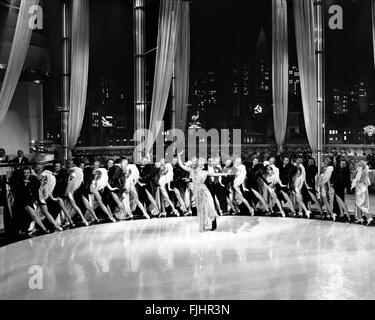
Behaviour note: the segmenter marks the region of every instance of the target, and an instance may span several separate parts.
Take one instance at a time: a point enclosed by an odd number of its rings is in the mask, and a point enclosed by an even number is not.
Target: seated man
[[[9,162],[9,158],[6,154],[5,149],[1,148],[0,149],[0,164],[3,163],[7,163]]]
[[[17,157],[12,160],[11,163],[16,164],[29,164],[29,162],[28,158],[24,157],[24,152],[22,150],[18,150],[17,153]]]

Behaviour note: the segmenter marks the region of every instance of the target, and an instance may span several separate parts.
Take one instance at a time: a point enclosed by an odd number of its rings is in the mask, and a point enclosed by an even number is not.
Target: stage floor
[[[375,228],[355,225],[314,220],[250,217],[221,217],[217,232],[198,233],[198,218],[179,218],[143,220],[100,225],[72,230],[35,238],[0,248],[0,299],[195,299],[375,299]],[[29,285],[33,283],[33,270],[37,270],[37,275],[44,275],[38,280],[43,289],[31,290]]]

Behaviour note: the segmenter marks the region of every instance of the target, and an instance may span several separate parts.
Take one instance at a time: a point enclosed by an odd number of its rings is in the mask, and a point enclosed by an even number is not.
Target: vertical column
[[[61,113],[61,138],[62,154],[64,162],[68,159],[68,120],[70,105],[69,107],[70,99],[70,57],[69,34],[69,9],[68,0],[64,0],[62,7],[62,47],[63,53],[62,60],[62,103],[60,111]]]
[[[171,108],[170,112],[171,124],[171,129],[175,129],[176,127],[176,88],[175,69],[175,62],[173,65],[173,69],[171,85]]]
[[[135,98],[134,107],[134,131],[146,128],[146,111],[147,113],[146,104],[146,72],[145,49],[146,45],[145,26],[145,0],[134,0],[134,44],[135,58],[134,65],[135,63],[134,78],[134,100]],[[140,135],[136,140],[140,140]]]
[[[317,92],[318,114],[317,124],[318,128],[317,145],[318,145],[317,156],[318,168],[320,168],[322,164],[322,156],[324,152],[324,135],[325,125],[324,121],[325,117],[325,83],[324,60],[324,5],[323,0],[317,0],[315,4],[316,22],[316,42],[317,82]]]

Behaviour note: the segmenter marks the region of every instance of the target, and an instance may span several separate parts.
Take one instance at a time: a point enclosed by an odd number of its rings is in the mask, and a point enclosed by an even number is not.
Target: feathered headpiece
[[[83,171],[81,168],[77,167],[73,167],[69,169],[69,172],[70,176],[69,181],[72,185],[71,186],[71,192],[73,193],[80,187],[83,182]]]
[[[40,190],[44,192],[43,193],[46,199],[51,195],[56,185],[56,179],[54,175],[53,175],[51,171],[45,170],[40,174],[40,178],[44,180],[45,182],[40,186]]]
[[[99,178],[97,181],[98,190],[103,190],[108,184],[108,174],[107,170],[103,168],[100,168],[96,170],[95,169],[94,174],[99,174]]]

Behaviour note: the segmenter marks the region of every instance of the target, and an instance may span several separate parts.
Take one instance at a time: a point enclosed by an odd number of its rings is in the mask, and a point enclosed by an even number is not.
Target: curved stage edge
[[[0,248],[0,299],[123,299],[130,300],[141,299],[154,300],[205,299],[209,300],[228,299],[375,299],[375,240],[374,229],[350,224],[332,223],[324,221],[257,217],[221,217],[218,222],[218,232],[198,233],[198,218],[175,218],[132,221],[81,228],[30,239]],[[37,275],[40,289],[32,289]]]

